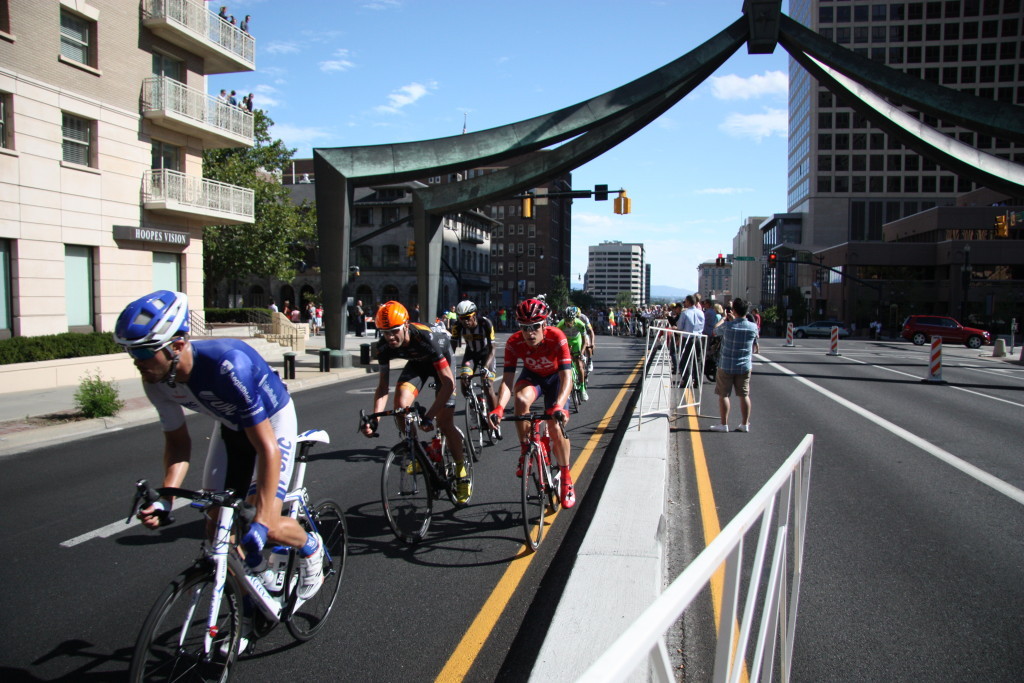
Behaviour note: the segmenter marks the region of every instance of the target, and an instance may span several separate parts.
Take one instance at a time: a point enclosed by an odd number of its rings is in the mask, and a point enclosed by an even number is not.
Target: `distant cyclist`
[[[405,408],[413,405],[419,392],[430,380],[434,380],[437,386],[433,402],[426,411],[420,424],[424,431],[434,430],[434,420],[447,439],[448,446],[457,464],[457,500],[460,504],[468,501],[472,492],[472,482],[464,463],[463,442],[454,423],[454,399],[455,381],[452,369],[454,360],[449,336],[445,331],[433,329],[427,325],[409,322],[408,310],[398,301],[389,301],[379,308],[374,321],[382,336],[378,344],[379,381],[374,396],[373,412],[381,412],[385,409],[389,393],[390,362],[394,359],[403,359],[407,361],[395,385],[394,408]],[[362,427],[363,434],[369,437],[374,433],[376,425],[367,424]],[[404,423],[400,417],[395,420],[401,433],[404,429]]]
[[[587,369],[588,376],[593,370],[593,363],[595,351],[595,344],[596,334],[593,326],[587,315],[582,312],[578,307],[574,307],[577,313],[579,318],[587,327],[588,337],[584,344],[584,352],[587,357]]]
[[[301,559],[299,597],[309,600],[323,583],[323,546],[319,535],[306,532],[295,519],[282,515],[282,506],[292,475],[297,434],[295,406],[277,374],[252,347],[236,339],[189,341],[189,320],[186,294],[162,289],[130,303],[120,315],[115,325],[114,340],[127,350],[143,379],[145,393],[158,412],[164,435],[164,487],[181,487],[189,468],[192,446],[183,408],[206,414],[215,420],[206,459],[202,485],[204,489],[246,492],[257,513],[241,543],[246,552],[260,552],[268,542],[298,548]],[[137,513],[144,526],[156,529],[171,508],[172,500],[158,500]]]
[[[537,397],[544,396],[544,411],[550,416],[548,432],[559,467],[561,485],[560,496],[563,507],[570,508],[575,504],[575,492],[569,469],[570,455],[570,442],[555,425],[556,421],[563,424],[568,424],[568,414],[565,408],[572,386],[569,348],[564,334],[558,328],[547,326],[548,306],[538,299],[528,299],[517,305],[516,316],[520,329],[512,335],[505,345],[503,378],[495,408],[489,416],[495,428],[504,413],[504,407],[513,394],[513,380],[518,361],[522,360],[524,368],[515,382],[515,415],[527,415]],[[521,445],[520,468],[523,456],[529,451],[529,425],[525,422],[515,422]]]
[[[487,317],[478,315],[478,308],[473,302],[466,300],[459,303],[456,307],[457,320],[452,333],[452,343],[456,350],[462,342],[466,345],[459,371],[463,395],[468,397],[470,384],[475,370],[482,368],[487,370],[486,394],[487,412],[492,411],[496,404],[496,398],[493,388],[493,382],[496,376],[495,371],[494,325]]]
[[[565,309],[564,318],[557,326],[564,334],[567,340],[572,361],[576,368],[580,383],[580,396],[584,402],[589,400],[586,385],[586,377],[585,368],[582,357],[582,350],[588,338],[586,326],[579,317],[579,309],[574,306],[570,306]]]

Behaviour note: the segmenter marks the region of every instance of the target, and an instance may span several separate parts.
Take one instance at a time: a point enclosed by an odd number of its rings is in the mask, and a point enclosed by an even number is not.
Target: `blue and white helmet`
[[[183,293],[166,290],[159,290],[134,301],[123,310],[116,323],[114,333],[114,340],[117,344],[127,347],[160,347],[189,332],[187,296]]]

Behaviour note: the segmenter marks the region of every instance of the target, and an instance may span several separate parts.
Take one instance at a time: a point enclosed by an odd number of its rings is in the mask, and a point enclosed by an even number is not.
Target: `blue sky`
[[[208,87],[212,94],[223,88],[255,93],[256,106],[265,109],[276,123],[271,134],[297,150],[296,157],[310,157],[314,148],[386,143],[435,138],[461,133],[464,119],[472,132],[540,115],[614,89],[683,55],[740,17],[743,0],[519,0],[512,2],[493,0],[215,0],[208,4],[216,11],[223,3],[238,20],[250,13],[250,31],[257,40],[256,72],[210,76]],[[609,239],[644,243],[654,285],[696,290],[698,264],[730,251],[732,238],[746,217],[785,211],[788,58],[780,47],[771,55],[748,55],[743,47],[707,81],[652,124],[601,157],[572,172],[575,189],[592,189],[598,182],[627,190],[634,203],[632,215],[614,215],[611,202],[574,201],[572,279],[586,270],[587,246]]]

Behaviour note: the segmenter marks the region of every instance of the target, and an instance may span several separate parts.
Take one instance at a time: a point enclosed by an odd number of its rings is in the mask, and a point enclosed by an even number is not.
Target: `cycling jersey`
[[[453,365],[453,357],[449,338],[446,333],[437,331],[426,325],[419,323],[408,323],[409,339],[406,344],[396,348],[390,346],[384,338],[377,342],[378,352],[378,362],[381,367],[382,371],[386,371],[392,359],[405,359],[412,363],[431,364],[435,371]]]
[[[515,332],[506,343],[504,353],[504,372],[515,372],[518,359],[522,359],[525,369],[539,376],[544,377],[555,374],[561,370],[569,370],[572,362],[565,334],[558,327],[546,326],[543,339],[537,347],[528,347],[521,331]]]
[[[467,328],[461,321],[456,323],[452,331],[452,338],[460,341],[466,345],[466,353],[478,354],[482,352],[487,353],[492,345],[495,337],[494,326],[487,317],[478,317],[476,328]]]
[[[145,392],[157,411],[164,431],[173,431],[185,423],[184,408],[205,414],[234,430],[253,426],[273,416],[290,403],[290,397],[282,381],[261,356],[248,344],[235,339],[191,341],[193,364],[187,383],[178,382],[172,387],[167,382],[144,383]]]
[[[584,342],[589,340],[589,336],[587,332],[586,325],[578,318],[571,321],[567,319],[560,322],[557,327],[565,334],[572,355],[578,355]]]

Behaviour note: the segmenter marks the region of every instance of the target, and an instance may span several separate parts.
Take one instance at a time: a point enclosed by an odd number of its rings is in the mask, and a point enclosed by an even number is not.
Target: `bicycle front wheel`
[[[532,445],[528,454],[524,460],[521,487],[522,522],[525,539],[531,549],[536,550],[542,542],[544,532],[546,503],[545,498],[543,466],[537,446]]]
[[[307,531],[316,531],[320,536],[324,547],[323,567],[324,581],[317,593],[307,601],[297,604],[297,594],[293,599],[291,611],[286,623],[289,631],[297,640],[304,641],[309,639],[322,628],[337,598],[344,572],[347,555],[348,532],[344,514],[340,506],[332,500],[327,500],[318,504],[311,512],[309,518],[301,517],[300,520]],[[298,562],[294,562],[293,576],[297,578],[299,573]]]
[[[387,520],[395,536],[404,543],[416,543],[424,537],[431,521],[434,494],[432,484],[425,467],[432,466],[425,457],[420,457],[416,451],[410,452],[407,444],[403,442],[391,450],[386,458],[382,474],[382,502]]]
[[[468,448],[468,454],[474,461],[478,461],[483,447],[483,438],[484,434],[482,429],[481,418],[479,411],[479,404],[475,392],[471,392],[466,398],[465,413],[465,443]]]
[[[136,642],[130,669],[130,680],[134,682],[159,680],[178,681],[226,681],[238,654],[241,619],[241,589],[229,575],[226,581],[216,621],[216,631],[208,653],[204,644],[215,580],[211,567],[201,567],[188,570],[175,579],[164,591],[148,615]]]

